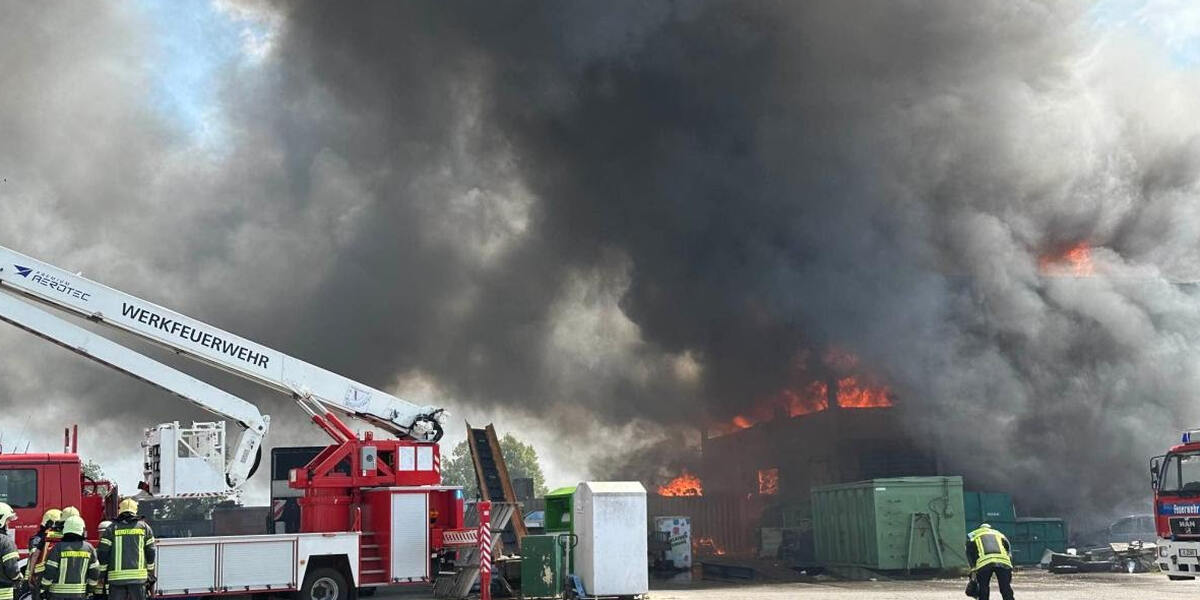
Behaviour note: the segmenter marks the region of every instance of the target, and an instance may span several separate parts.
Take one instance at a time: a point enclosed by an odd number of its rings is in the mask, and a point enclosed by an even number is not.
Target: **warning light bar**
[[[1192,429],[1184,432],[1182,436],[1182,443],[1187,444],[1195,442],[1200,442],[1200,429]]]

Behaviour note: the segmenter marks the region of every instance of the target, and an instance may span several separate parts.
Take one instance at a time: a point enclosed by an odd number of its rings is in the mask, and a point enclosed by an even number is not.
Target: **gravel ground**
[[[849,600],[962,600],[966,580],[949,580],[794,583],[782,584],[754,584],[750,585],[698,582],[691,584],[674,584],[671,589],[652,589],[649,600]],[[1200,598],[1200,582],[1171,582],[1160,574],[1099,574],[1059,576],[1039,571],[1021,571],[1014,578],[1015,596],[1020,600],[1123,600]],[[415,591],[383,593],[379,597],[392,596],[415,600],[429,598],[428,594]],[[993,582],[992,599],[1000,599]]]
[[[731,585],[723,586],[699,585],[695,587],[652,591],[651,600],[781,600],[785,599],[814,600],[852,599],[871,600],[962,600],[967,598],[963,593],[966,584],[964,580],[864,582],[837,582],[743,586]],[[1193,582],[1171,582],[1160,574],[1104,574],[1061,576],[1033,571],[1018,573],[1014,580],[1015,597],[1021,600],[1051,600],[1144,599],[1200,598],[1200,584]],[[998,599],[999,595],[993,582],[992,599]]]

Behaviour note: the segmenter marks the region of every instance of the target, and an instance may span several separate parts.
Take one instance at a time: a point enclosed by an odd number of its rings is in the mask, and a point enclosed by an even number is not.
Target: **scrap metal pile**
[[[1157,545],[1150,543],[1135,542],[1128,543],[1111,543],[1106,546],[1087,550],[1081,553],[1057,553],[1047,551],[1041,562],[1051,573],[1064,574],[1106,572],[1121,572],[1134,573],[1149,572],[1157,570],[1154,563],[1157,551]]]

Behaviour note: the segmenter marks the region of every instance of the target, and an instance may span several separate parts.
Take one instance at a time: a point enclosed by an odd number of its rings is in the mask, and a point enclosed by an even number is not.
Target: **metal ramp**
[[[518,503],[493,425],[489,425],[484,428],[472,428],[468,422],[468,443],[475,468],[481,498],[492,501],[493,505],[508,504],[517,507]],[[518,545],[527,534],[523,516],[511,521]]]
[[[434,583],[434,597],[440,599],[461,600],[469,597],[480,577],[480,555],[478,545],[475,540],[476,536],[471,536],[470,540],[464,539],[454,563],[454,571],[439,573]],[[500,533],[506,529],[514,515],[520,515],[519,504],[499,502],[492,504],[492,520],[490,529],[493,533],[493,549],[499,540]],[[477,531],[480,523],[476,504],[471,504],[466,509],[465,524]]]

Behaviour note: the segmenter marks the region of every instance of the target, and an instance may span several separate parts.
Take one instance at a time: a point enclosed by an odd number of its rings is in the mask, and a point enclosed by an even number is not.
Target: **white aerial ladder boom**
[[[423,441],[437,441],[442,436],[443,410],[428,406],[419,406],[181,314],[0,246],[0,288],[133,334],[176,352],[294,397],[311,414],[311,404],[361,418],[397,436]],[[184,397],[213,412],[226,416],[246,426],[249,433],[260,418],[264,435],[270,420],[248,403],[59,318],[19,301],[15,305],[9,301],[2,305],[12,317],[3,319],[73,349],[88,347],[86,355]],[[261,436],[248,439],[244,434],[231,468],[239,468],[245,444],[253,444],[256,453]],[[238,477],[230,472],[231,485]]]
[[[6,294],[0,294],[0,319],[91,359],[179,396],[214,414],[236,421],[244,428],[234,452],[226,465],[222,430],[219,456],[197,456],[196,459],[215,467],[215,471],[207,469],[194,469],[186,475],[189,484],[176,485],[175,481],[149,482],[155,491],[167,495],[197,492],[200,488],[213,493],[227,485],[232,489],[238,488],[246,481],[257,462],[262,440],[269,428],[270,417],[262,414],[255,406],[237,397],[27,303]],[[175,435],[179,428],[167,426],[165,430],[156,427],[154,435]],[[174,440],[167,447],[168,451],[175,452],[176,443],[188,440]],[[147,469],[154,457],[147,456]]]

